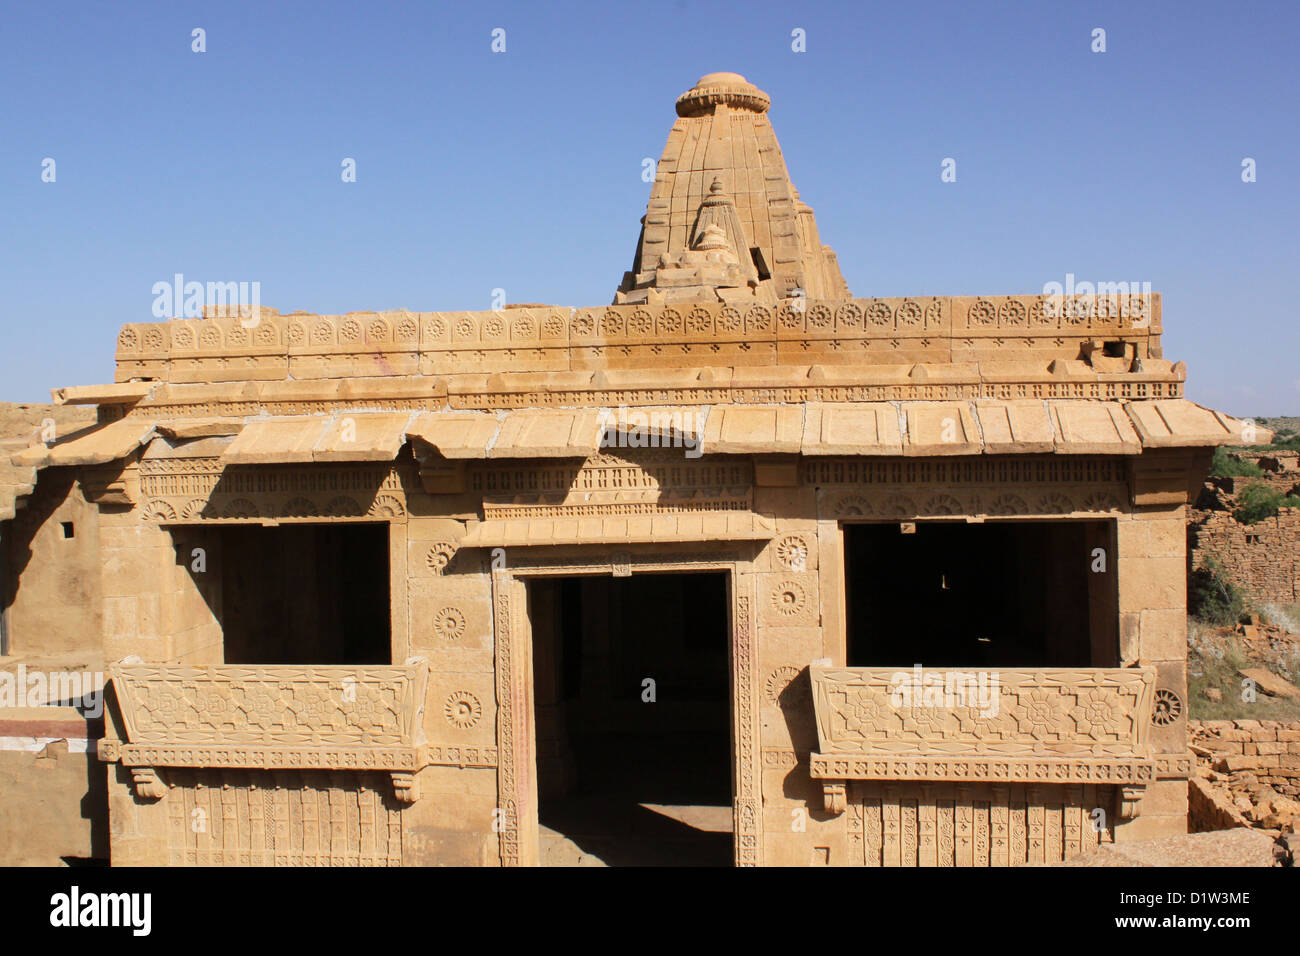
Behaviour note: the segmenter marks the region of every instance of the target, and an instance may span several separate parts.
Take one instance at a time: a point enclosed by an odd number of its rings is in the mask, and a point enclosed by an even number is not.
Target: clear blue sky
[[[771,115],[790,169],[856,295],[1031,293],[1069,273],[1091,281],[1148,281],[1164,295],[1165,355],[1188,361],[1190,398],[1239,415],[1300,414],[1296,281],[1300,259],[1300,118],[1297,94],[1300,4],[1286,3],[624,3],[66,3],[6,3],[0,16],[0,319],[4,329],[0,400],[46,401],[49,387],[110,381],[116,329],[126,321],[151,321],[152,285],[182,272],[189,280],[261,282],[262,303],[287,311],[484,309],[499,286],[510,300],[593,306],[608,302],[631,258],[648,192],[640,163],[661,153],[677,96],[708,71],[740,71],[773,97]],[[942,158],[957,159],[957,183],[939,181]],[[340,182],[342,158],[356,158],[357,183]],[[1258,182],[1241,182],[1242,158],[1256,159]],[[190,52],[193,28],[206,29],[207,53]],[[1106,29],[1107,53],[1090,52],[1093,28]],[[506,53],[491,52],[491,30],[506,29]],[[56,183],[40,181],[44,158],[56,160]],[[806,53],[791,51],[793,29],[806,30]]]

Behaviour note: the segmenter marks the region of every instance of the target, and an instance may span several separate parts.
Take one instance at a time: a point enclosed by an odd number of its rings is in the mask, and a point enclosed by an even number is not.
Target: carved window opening
[[[220,625],[225,663],[259,665],[350,665],[392,663],[388,525],[367,523],[300,524],[274,526],[234,525],[210,527],[186,537],[178,551],[186,563],[197,592]],[[204,549],[202,562],[193,561],[190,536]]]
[[[528,582],[528,611],[533,641],[533,671],[541,861],[559,865],[576,863],[580,852],[594,855],[611,864],[698,863],[728,866],[732,861],[732,762],[730,757],[729,610],[727,574],[711,573],[639,573],[624,577],[584,576],[535,578]]]
[[[918,522],[916,534],[901,534],[899,524],[861,524],[845,526],[848,667],[921,664],[936,667],[1118,667],[1117,591],[1112,522],[1064,520],[999,522]]]

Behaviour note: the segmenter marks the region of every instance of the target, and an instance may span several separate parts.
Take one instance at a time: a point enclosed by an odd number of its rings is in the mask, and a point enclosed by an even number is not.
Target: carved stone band
[[[1156,765],[1152,758],[1107,758],[1101,757],[1047,758],[1032,757],[964,758],[914,756],[902,757],[881,757],[812,753],[810,757],[810,775],[814,778],[834,780],[930,780],[937,781],[1143,784],[1154,781]]]

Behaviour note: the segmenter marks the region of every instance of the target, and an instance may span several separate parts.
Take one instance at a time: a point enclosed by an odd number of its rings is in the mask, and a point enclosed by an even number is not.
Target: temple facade
[[[331,315],[210,308],[203,318],[126,325],[118,333],[115,383],[55,389],[56,402],[96,407],[97,424],[16,453],[4,520],[6,655],[35,669],[74,654],[103,661],[108,680],[103,732],[89,735],[90,797],[104,804],[104,852],[114,865],[501,865],[687,862],[753,865],[1002,866],[1062,860],[1095,845],[1187,831],[1186,512],[1217,444],[1240,443],[1244,424],[1184,399],[1185,365],[1163,357],[1160,295],[854,298],[786,168],[762,92],[735,73],[710,74],[680,97],[630,265],[607,306]],[[85,798],[86,773],[60,785]]]

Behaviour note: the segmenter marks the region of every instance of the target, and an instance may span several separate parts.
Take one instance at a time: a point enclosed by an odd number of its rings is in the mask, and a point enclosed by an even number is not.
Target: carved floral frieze
[[[125,740],[105,739],[99,748],[101,759],[132,767],[139,796],[156,799],[166,794],[154,767],[386,771],[392,775],[397,799],[407,803],[415,799],[414,774],[430,760],[423,739],[421,717],[428,674],[428,663],[414,658],[403,666],[193,666],[173,664],[118,663],[110,667],[112,686],[119,703]]]
[[[819,750],[810,756],[810,774],[824,781],[828,810],[843,810],[843,781],[853,779],[1067,783],[1101,783],[1143,786],[1157,778],[1157,764],[1149,741],[1156,696],[1155,668],[1097,669],[1093,668],[974,671],[953,671],[900,668],[810,668]],[[1138,795],[1128,790],[1119,812],[1124,816],[1136,815]]]

